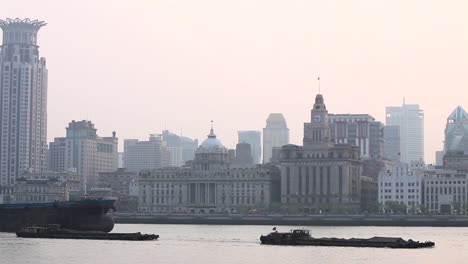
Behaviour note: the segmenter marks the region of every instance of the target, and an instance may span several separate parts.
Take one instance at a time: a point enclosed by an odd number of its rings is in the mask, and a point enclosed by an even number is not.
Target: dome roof
[[[282,113],[271,113],[268,117],[266,122],[269,123],[285,123],[286,125],[286,121]]]
[[[206,149],[220,148],[224,148],[224,146],[221,142],[221,141],[215,138],[208,138],[202,142],[201,147],[202,147]]]
[[[204,150],[217,150],[224,149],[224,145],[222,144],[220,140],[217,139],[215,133],[214,135],[214,130],[212,127],[210,130],[210,135],[209,133],[208,138],[203,141],[200,146]]]

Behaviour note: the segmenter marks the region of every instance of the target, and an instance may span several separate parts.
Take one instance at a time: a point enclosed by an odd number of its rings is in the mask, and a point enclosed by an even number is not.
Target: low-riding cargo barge
[[[268,235],[259,237],[262,244],[277,245],[295,245],[326,246],[356,247],[378,247],[401,248],[417,248],[432,247],[436,244],[430,241],[422,242],[392,237],[374,237],[367,239],[353,238],[349,239],[337,238],[313,238],[310,234],[310,230],[301,229],[297,229],[287,233],[273,232]]]
[[[159,237],[159,235],[150,234],[132,233],[108,233],[96,231],[89,232],[83,231],[79,231],[66,229],[62,229],[57,225],[49,225],[45,227],[27,227],[20,230],[16,232],[17,237],[30,238],[40,238],[63,239],[82,239],[105,240],[127,240],[134,241],[153,240],[157,240]]]
[[[115,200],[82,200],[78,201],[53,202],[41,203],[0,204],[0,232],[15,232],[25,227],[34,226],[45,226],[49,224],[57,224],[64,228],[82,231],[95,231],[110,232],[114,226],[114,221],[112,217],[106,214],[110,209],[114,209]]]

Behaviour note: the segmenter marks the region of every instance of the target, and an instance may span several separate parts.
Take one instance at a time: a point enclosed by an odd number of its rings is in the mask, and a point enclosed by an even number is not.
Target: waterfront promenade
[[[129,224],[129,223],[152,224],[192,224],[235,225],[295,225],[330,226],[411,226],[464,227],[468,227],[468,216],[464,215],[342,215],[326,214],[304,215],[262,214],[169,214],[171,215],[154,214],[112,213],[116,223]]]

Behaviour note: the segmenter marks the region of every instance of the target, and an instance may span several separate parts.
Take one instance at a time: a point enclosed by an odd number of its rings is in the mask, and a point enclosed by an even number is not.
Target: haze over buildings
[[[254,164],[260,164],[261,162],[261,149],[262,151],[261,142],[261,132],[259,131],[238,131],[238,143],[247,143],[251,145],[251,148],[252,156]]]
[[[142,170],[148,170],[166,167],[169,167],[171,163],[171,153],[167,146],[167,142],[162,139],[162,135],[155,134],[151,134],[148,141],[141,141],[137,139],[124,139],[124,168],[131,172],[139,172]]]
[[[385,118],[384,105],[399,105],[403,97],[420,105],[425,112],[425,160],[432,163],[434,150],[442,150],[443,129],[438,128],[445,123],[447,115],[468,96],[468,80],[465,76],[468,69],[468,34],[461,34],[468,28],[468,1],[380,1],[364,0],[357,3],[350,1],[215,1],[211,0],[189,1],[136,1],[84,0],[75,2],[52,0],[2,1],[0,17],[28,17],[47,21],[49,25],[39,32],[40,54],[47,56],[47,68],[54,77],[48,80],[48,141],[62,134],[64,125],[72,119],[88,119],[99,125],[100,133],[107,135],[116,130],[121,138],[145,138],[153,131],[184,129],[184,134],[193,138],[205,138],[205,120],[217,120],[217,131],[223,134],[224,143],[232,149],[237,142],[237,130],[244,128],[261,129],[269,112],[281,112],[287,118],[291,142],[301,144],[303,120],[308,119],[302,110],[310,107],[310,93],[318,91],[314,81],[320,72],[322,82],[322,92],[329,100],[334,113],[366,113],[383,122]]]
[[[284,145],[289,144],[289,129],[283,114],[279,113],[271,113],[268,117],[266,121],[266,126],[263,130],[263,163],[268,163],[272,157],[273,152],[273,148],[279,148]]]

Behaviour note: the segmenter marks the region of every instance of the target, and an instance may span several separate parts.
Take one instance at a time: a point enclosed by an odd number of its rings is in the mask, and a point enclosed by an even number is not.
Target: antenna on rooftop
[[[319,94],[321,94],[320,80],[320,76],[319,75],[317,79],[318,81],[318,86]]]

